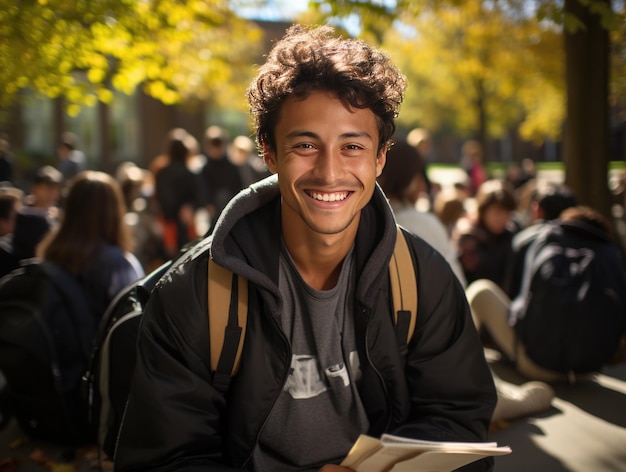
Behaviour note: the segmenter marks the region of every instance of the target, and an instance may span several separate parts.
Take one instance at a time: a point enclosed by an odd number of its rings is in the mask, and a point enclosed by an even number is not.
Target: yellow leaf
[[[92,107],[96,105],[97,101],[97,97],[95,95],[91,95],[91,94],[85,96],[83,101],[87,106]]]
[[[87,76],[90,82],[95,83],[100,83],[104,80],[106,72],[102,69],[92,68],[88,70]]]
[[[114,97],[113,93],[108,89],[103,88],[99,88],[97,94],[98,94],[98,98],[101,102],[106,103],[111,103]]]
[[[80,106],[76,104],[71,104],[67,106],[67,112],[69,116],[75,117],[79,114],[80,110]]]
[[[60,463],[53,463],[51,467],[50,468],[51,472],[76,472],[76,466],[72,464]]]

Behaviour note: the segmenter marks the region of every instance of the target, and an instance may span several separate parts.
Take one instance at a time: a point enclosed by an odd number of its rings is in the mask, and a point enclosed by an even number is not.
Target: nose
[[[339,151],[330,147],[321,148],[315,167],[315,171],[317,176],[328,182],[331,182],[335,180],[341,175],[343,163]]]

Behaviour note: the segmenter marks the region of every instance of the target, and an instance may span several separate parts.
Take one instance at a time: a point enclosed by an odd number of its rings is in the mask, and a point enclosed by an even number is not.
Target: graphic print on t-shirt
[[[323,374],[318,360],[315,356],[293,354],[292,359],[290,373],[284,389],[295,399],[307,399],[315,397],[326,391],[332,387],[336,388],[349,387],[350,383],[350,375],[346,366],[343,362],[327,367]],[[349,356],[350,360],[350,371],[359,376],[360,369],[357,351],[352,351]]]

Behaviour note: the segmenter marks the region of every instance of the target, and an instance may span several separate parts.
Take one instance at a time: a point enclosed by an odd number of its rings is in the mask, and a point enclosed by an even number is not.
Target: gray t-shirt
[[[258,472],[316,471],[323,464],[340,462],[360,434],[367,431],[369,424],[356,387],[360,375],[359,360],[356,348],[353,323],[354,264],[351,250],[344,260],[337,285],[329,290],[319,291],[312,288],[303,280],[283,243],[280,262],[279,285],[284,304],[282,327],[292,346],[292,360],[289,378],[262,431],[259,444],[253,455],[254,469]]]

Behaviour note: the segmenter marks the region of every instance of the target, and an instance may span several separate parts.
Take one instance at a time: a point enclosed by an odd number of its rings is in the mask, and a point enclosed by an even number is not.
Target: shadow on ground
[[[544,472],[626,472],[626,364],[620,364],[609,368],[589,381],[575,384],[554,384],[556,396],[551,409],[543,413],[514,421],[490,433],[490,440],[496,441],[501,445],[509,445],[514,453],[496,458],[496,471],[517,472],[533,470]],[[521,383],[525,381],[506,363],[491,362],[492,370],[503,379],[515,383]]]

